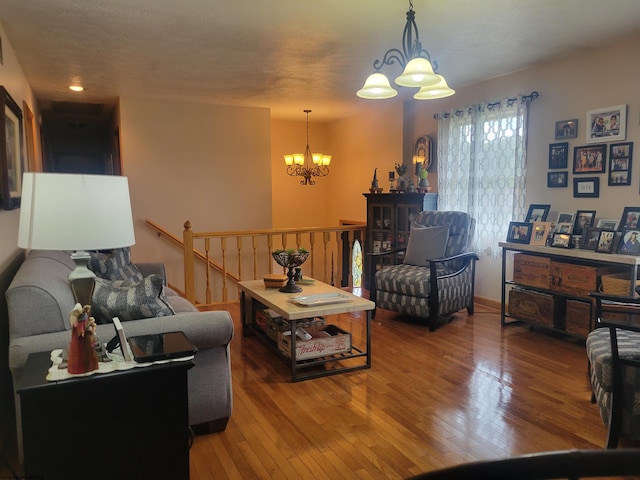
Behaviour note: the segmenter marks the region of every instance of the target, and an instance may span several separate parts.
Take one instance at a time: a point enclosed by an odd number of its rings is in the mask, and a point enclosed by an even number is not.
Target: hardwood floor
[[[451,322],[430,333],[423,325],[412,324],[391,312],[379,310],[372,327],[372,369],[290,384],[288,366],[254,337],[242,337],[237,304],[230,309],[237,329],[231,346],[234,396],[234,411],[225,433],[197,436],[191,451],[191,476],[192,480],[271,478],[294,479],[399,479],[443,467],[476,460],[502,458],[526,453],[572,449],[598,449],[603,447],[607,433],[595,405],[591,404],[584,342],[531,330],[526,326],[515,325],[501,328],[498,310],[477,304],[475,316],[457,313]],[[330,317],[328,321],[354,333],[356,341],[363,333],[364,313]]]
[[[527,453],[572,449],[598,449],[603,447],[607,433],[595,405],[591,404],[583,342],[530,330],[528,326],[501,327],[498,310],[478,304],[472,317],[460,311],[451,322],[430,333],[423,325],[412,324],[390,312],[379,310],[372,327],[373,368],[291,384],[287,364],[253,337],[242,337],[238,304],[229,305],[237,330],[231,346],[234,398],[234,411],[225,432],[196,436],[190,455],[191,479],[397,479],[469,461],[502,458]],[[356,343],[364,333],[364,314],[349,314],[327,319],[353,333]],[[0,476],[9,478],[7,469],[0,465]],[[19,473],[14,455],[9,461]]]

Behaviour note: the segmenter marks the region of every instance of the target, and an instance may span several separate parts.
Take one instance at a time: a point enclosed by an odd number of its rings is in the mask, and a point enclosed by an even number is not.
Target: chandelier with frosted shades
[[[303,110],[306,114],[306,147],[304,153],[285,154],[284,158],[287,169],[287,174],[291,176],[298,176],[303,177],[300,181],[300,185],[313,185],[316,183],[313,177],[323,177],[329,174],[329,167],[331,160],[331,155],[316,153],[312,154],[309,145],[309,114],[312,110]]]
[[[406,14],[406,22],[402,37],[402,50],[393,47],[387,51],[382,59],[376,59],[373,65],[375,72],[368,77],[362,89],[357,91],[357,96],[367,99],[383,99],[395,97],[399,93],[390,84],[389,80],[380,70],[385,65],[392,65],[397,62],[404,69],[401,75],[394,79],[397,86],[419,88],[418,92],[413,97],[418,100],[444,98],[452,95],[456,92],[448,86],[444,77],[436,73],[437,63],[431,61],[429,52],[422,48],[417,27],[415,21],[415,13],[413,9],[413,3],[409,1],[409,10]]]

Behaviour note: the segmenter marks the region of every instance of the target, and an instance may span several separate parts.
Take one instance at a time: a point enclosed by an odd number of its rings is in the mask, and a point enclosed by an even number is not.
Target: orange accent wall
[[[379,185],[388,191],[388,173],[402,157],[402,103],[371,103],[365,102],[361,111],[352,117],[328,123],[315,123],[310,121],[309,142],[311,149],[333,155],[329,175],[318,179],[315,186],[300,185],[298,179],[287,175],[283,157],[284,153],[304,152],[306,140],[306,126],[304,117],[299,121],[271,120],[272,139],[273,227],[316,226],[338,225],[339,219],[366,221],[366,203],[363,194],[370,188],[375,168],[378,168]]]

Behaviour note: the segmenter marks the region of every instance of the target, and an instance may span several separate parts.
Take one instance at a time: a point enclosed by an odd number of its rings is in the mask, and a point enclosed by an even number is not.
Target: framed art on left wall
[[[20,206],[22,183],[22,176],[24,167],[22,147],[23,141],[22,111],[4,87],[0,86],[0,101],[4,110],[4,114],[0,116],[0,132],[5,132],[0,137],[0,197],[2,201],[2,209],[10,210]]]

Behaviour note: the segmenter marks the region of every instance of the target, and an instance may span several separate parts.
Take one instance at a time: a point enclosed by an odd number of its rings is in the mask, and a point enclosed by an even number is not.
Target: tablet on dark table
[[[180,331],[163,333],[143,335],[129,337],[128,341],[133,355],[136,362],[150,362],[175,358],[186,357],[194,355],[198,350],[189,340],[184,333]]]

